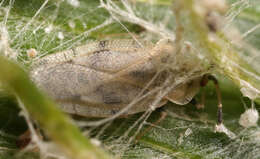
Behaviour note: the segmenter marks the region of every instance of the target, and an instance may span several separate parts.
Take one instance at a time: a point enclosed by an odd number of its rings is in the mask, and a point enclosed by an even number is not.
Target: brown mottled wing
[[[140,44],[132,40],[114,40],[112,41],[103,41],[86,45],[52,55],[47,56],[35,62],[30,73],[35,83],[58,102],[63,110],[69,113],[93,117],[104,117],[112,115],[131,103],[133,100],[137,100],[138,96],[142,97],[146,92],[140,94],[142,91],[145,83],[149,81],[156,71],[153,65],[149,59],[149,52],[153,45],[144,42]],[[154,96],[148,96],[136,103],[125,115],[139,112],[147,110],[153,100]],[[165,101],[165,100],[158,104],[160,107]]]

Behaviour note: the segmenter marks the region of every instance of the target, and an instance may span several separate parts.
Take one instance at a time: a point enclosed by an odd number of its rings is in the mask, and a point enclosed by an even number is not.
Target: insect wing
[[[31,74],[35,82],[52,97],[61,104],[62,109],[70,113],[86,116],[93,116],[100,117],[113,115],[113,114],[132,102],[143,89],[143,83],[149,80],[152,75],[153,77],[154,68],[149,60],[149,52],[151,49],[152,45],[148,43],[142,43],[140,44],[132,40],[116,40],[112,41],[104,41],[79,47],[59,53],[47,56],[34,63]],[[130,114],[146,110],[148,107],[151,100],[151,98],[145,98],[138,102],[138,106],[135,106],[126,113]],[[147,72],[150,76],[146,76]],[[138,79],[135,81],[132,79]]]
[[[186,83],[178,85],[178,86],[167,95],[167,99],[174,103],[181,105],[184,105],[190,102],[192,99],[198,92],[200,88],[200,85],[201,77],[196,78]]]

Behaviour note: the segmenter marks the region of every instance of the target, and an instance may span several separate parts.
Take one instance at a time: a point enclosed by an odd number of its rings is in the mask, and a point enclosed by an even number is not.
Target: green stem
[[[21,101],[25,106],[29,113],[40,125],[46,132],[49,137],[53,139],[70,158],[77,159],[109,159],[110,157],[108,154],[99,148],[91,144],[91,142],[87,138],[83,136],[77,127],[72,123],[71,119],[60,111],[55,103],[42,94],[31,81],[27,74],[23,69],[13,62],[8,60],[2,56],[0,56],[0,82],[6,87],[12,91]]]

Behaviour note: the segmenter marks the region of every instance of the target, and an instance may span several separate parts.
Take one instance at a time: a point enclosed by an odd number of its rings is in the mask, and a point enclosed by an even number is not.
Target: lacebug
[[[63,111],[73,114],[89,117],[107,117],[113,115],[125,107],[133,101],[139,93],[143,91],[143,96],[153,89],[162,86],[165,80],[171,76],[172,84],[176,81],[178,77],[184,76],[193,69],[194,74],[199,74],[199,75],[179,84],[170,90],[155,107],[159,107],[163,105],[168,101],[181,105],[184,105],[190,102],[202,86],[206,84],[208,80],[213,80],[216,85],[219,100],[221,102],[217,81],[211,76],[204,73],[199,65],[198,60],[187,53],[176,53],[172,55],[175,50],[173,42],[166,39],[154,44],[146,41],[124,40],[111,40],[96,42],[74,48],[57,53],[49,55],[34,61],[30,70],[30,74],[34,82],[57,102],[59,103]],[[147,110],[156,97],[155,94],[153,94],[144,98],[135,104],[126,112],[123,115],[133,114]],[[218,117],[218,123],[222,123],[222,105],[219,101]],[[168,71],[158,71],[165,65],[169,65]],[[152,80],[153,80],[147,88],[146,85]]]

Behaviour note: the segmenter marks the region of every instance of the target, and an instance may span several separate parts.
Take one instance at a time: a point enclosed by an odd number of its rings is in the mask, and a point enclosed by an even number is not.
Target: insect
[[[199,65],[198,60],[188,54],[180,53],[176,53],[173,42],[169,40],[162,40],[155,44],[145,41],[125,40],[111,40],[96,42],[74,48],[46,56],[33,62],[30,74],[33,80],[38,86],[59,103],[63,111],[73,114],[90,117],[107,117],[115,114],[128,105],[140,95],[144,97],[136,103],[127,111],[123,115],[133,114],[147,110],[156,97],[156,93],[146,96],[152,89],[159,88],[164,89],[163,85],[167,79],[170,79],[170,83],[176,83],[178,77],[184,77],[192,69],[194,77],[180,83],[167,92],[156,106],[159,107],[163,105],[168,101],[182,105],[189,103],[208,79],[208,75],[204,75],[202,69]],[[221,107],[219,107],[219,122],[221,122]],[[160,69],[165,66],[166,69]]]

